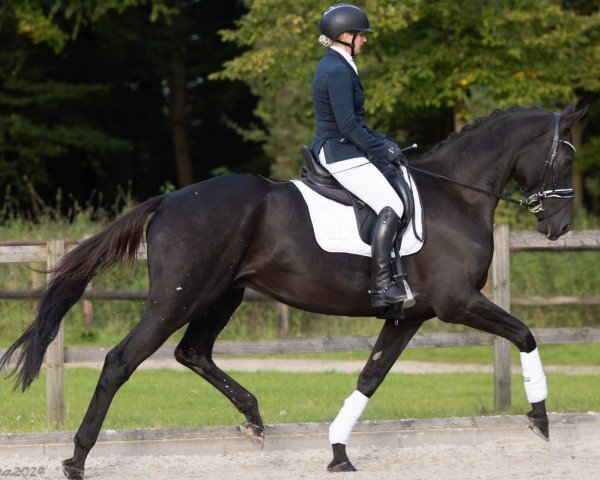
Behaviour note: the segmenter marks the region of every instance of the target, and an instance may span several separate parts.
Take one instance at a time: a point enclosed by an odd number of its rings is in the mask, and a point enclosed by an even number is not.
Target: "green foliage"
[[[357,63],[366,91],[370,125],[382,127],[399,140],[404,140],[404,130],[419,113],[428,108],[454,108],[458,116],[468,120],[475,114],[487,113],[490,109],[515,104],[541,104],[549,108],[561,107],[576,100],[580,91],[600,92],[600,11],[590,8],[565,9],[558,0],[520,0],[509,2],[470,0],[455,2],[420,0],[371,0],[358,3],[365,8],[377,32],[372,35]],[[240,19],[235,30],[222,31],[223,38],[245,48],[244,52],[228,62],[216,77],[246,81],[260,100],[256,112],[267,128],[265,150],[275,161],[272,172],[278,177],[296,177],[299,170],[298,146],[311,140],[313,123],[310,95],[310,78],[323,49],[316,43],[321,12],[332,2],[313,0],[302,2],[283,2],[279,0],[247,0],[249,12]]]
[[[549,0],[538,1],[524,0],[513,2],[482,2],[478,0],[451,2],[413,0],[403,3],[402,11],[396,13],[406,21],[393,22],[391,28],[383,21],[380,36],[374,39],[388,55],[397,57],[376,62],[374,68],[382,75],[391,70],[382,86],[380,100],[375,99],[375,108],[386,105],[389,110],[394,104],[418,107],[426,105],[451,107],[469,102],[473,89],[485,91],[485,96],[501,107],[517,104],[540,103],[549,106],[563,106],[565,102],[574,101],[576,85],[598,90],[598,71],[596,66],[585,72],[570,67],[567,62],[574,58],[599,58],[600,52],[597,45],[587,48],[596,39],[600,16],[580,16],[562,9],[560,2]],[[388,67],[395,64],[403,66],[396,72]],[[377,7],[373,22],[377,24],[380,17]]]
[[[110,429],[154,427],[193,427],[227,425],[238,425],[244,418],[219,391],[191,372],[157,371],[137,371],[119,391],[112,404],[103,428]],[[360,420],[371,420],[485,415],[493,413],[493,374],[473,373],[405,375],[391,373],[387,378],[364,412]],[[267,424],[331,421],[338,413],[341,403],[356,383],[356,374],[263,372],[251,373],[233,372],[233,377],[255,394],[259,400],[262,417]],[[11,391],[8,381],[0,381],[0,433],[56,430],[45,421],[44,371],[26,394]],[[571,412],[600,411],[600,399],[596,393],[600,387],[600,378],[596,375],[579,375],[547,374],[551,394],[547,402],[550,411]],[[99,375],[98,370],[76,368],[65,372],[67,423],[60,429],[72,431],[77,428],[85,412]],[[522,388],[512,388],[512,407],[507,413],[521,415],[530,408]],[[515,386],[522,385],[522,376],[513,374],[512,381]]]
[[[18,109],[14,109],[8,116],[0,116],[0,180],[3,184],[12,186],[11,195],[23,201],[29,191],[28,182],[41,185],[53,183],[47,174],[46,163],[67,153],[72,149],[87,151],[90,156],[118,151],[130,151],[131,145],[127,141],[114,137],[101,130],[80,124],[64,123],[43,124],[32,121]],[[74,85],[71,94],[82,97],[97,89]],[[29,96],[24,102],[37,103],[39,109],[41,104],[35,98]],[[61,83],[62,90],[71,90],[70,86]],[[16,103],[17,97],[13,97],[7,103]],[[56,88],[56,84],[42,87]],[[0,107],[3,103],[3,98],[0,98]],[[57,97],[51,101],[60,101]]]
[[[0,11],[0,19],[12,13],[17,21],[18,32],[29,37],[33,43],[45,43],[57,53],[63,49],[68,40],[76,37],[82,25],[91,22],[97,21],[108,12],[112,10],[120,13],[129,8],[140,5],[149,5],[151,9],[151,17],[153,21],[161,15],[170,15],[172,11],[164,0],[55,0],[50,2],[43,0],[5,0],[3,7]]]
[[[600,136],[593,136],[577,153],[577,162],[581,171],[584,175],[585,188],[588,193],[596,198],[600,198]]]
[[[299,169],[299,146],[310,141],[312,133],[312,106],[310,98],[310,79],[315,61],[320,51],[319,45],[312,41],[317,35],[315,28],[327,3],[313,0],[293,3],[269,0],[245,2],[251,10],[238,21],[236,30],[225,30],[221,32],[223,40],[235,42],[245,49],[239,56],[224,63],[226,70],[211,77],[217,79],[243,80],[250,86],[252,93],[260,98],[255,114],[265,124],[268,134],[259,134],[255,128],[246,134],[265,141],[264,148],[268,156],[274,160],[273,174],[278,177],[287,178],[296,176]]]

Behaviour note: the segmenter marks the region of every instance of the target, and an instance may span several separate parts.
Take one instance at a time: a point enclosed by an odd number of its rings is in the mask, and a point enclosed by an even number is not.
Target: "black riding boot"
[[[379,214],[373,230],[371,246],[372,258],[372,276],[371,301],[374,308],[401,302],[407,299],[407,295],[405,290],[394,283],[392,279],[391,259],[390,257],[393,243],[397,234],[400,219],[391,207],[385,207]]]

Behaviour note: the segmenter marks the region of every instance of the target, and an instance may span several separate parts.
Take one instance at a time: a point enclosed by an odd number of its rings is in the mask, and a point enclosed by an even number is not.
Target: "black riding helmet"
[[[330,39],[338,42],[350,47],[352,56],[354,56],[354,41],[358,32],[374,32],[375,30],[370,27],[368,18],[364,11],[356,5],[348,3],[340,3],[329,7],[323,14],[320,26],[321,32]],[[350,32],[354,33],[351,43],[341,41],[337,38],[345,32]]]

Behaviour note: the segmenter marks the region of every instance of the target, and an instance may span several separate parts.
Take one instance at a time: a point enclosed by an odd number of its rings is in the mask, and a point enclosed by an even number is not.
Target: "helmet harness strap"
[[[358,35],[361,32],[352,32],[353,34],[351,43],[343,41],[339,39],[334,41],[351,48],[351,55],[354,59],[355,55],[355,50],[354,52],[355,46],[355,40]]]

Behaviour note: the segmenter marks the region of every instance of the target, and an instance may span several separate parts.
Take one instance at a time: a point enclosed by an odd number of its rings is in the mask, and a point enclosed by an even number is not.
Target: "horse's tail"
[[[160,208],[165,196],[161,195],[148,200],[111,224],[98,234],[86,240],[62,259],[55,268],[51,269],[52,277],[43,290],[34,322],[27,328],[16,342],[10,346],[0,360],[0,370],[7,369],[13,354],[21,347],[16,364],[9,374],[10,377],[16,373],[15,389],[21,384],[24,392],[38,375],[47,348],[57,334],[62,319],[67,312],[79,299],[83,294],[87,285],[94,276],[122,263],[134,264],[143,233],[146,219]]]

